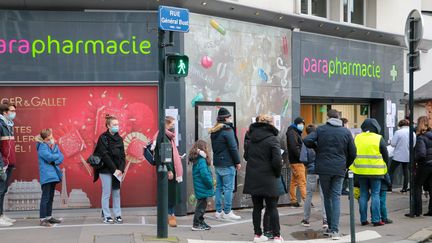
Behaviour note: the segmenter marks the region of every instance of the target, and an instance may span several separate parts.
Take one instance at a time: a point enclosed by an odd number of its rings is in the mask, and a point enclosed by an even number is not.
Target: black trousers
[[[194,215],[193,224],[194,226],[198,226],[204,223],[204,215],[206,211],[207,203],[207,198],[202,198],[204,199],[198,199],[197,202]]]
[[[403,173],[403,190],[407,190],[408,186],[409,174],[409,162],[407,163],[392,160],[390,166],[388,173],[389,173],[392,182],[393,184],[394,172],[399,166],[400,165],[402,165]]]
[[[270,197],[256,196],[252,196],[253,208],[253,217],[254,233],[257,235],[262,235],[261,223],[262,215],[262,210],[264,207],[264,200],[266,205],[266,212],[268,218],[264,217],[264,226],[266,231],[272,231],[274,236],[280,236],[280,231],[279,216],[277,208],[278,197]],[[267,229],[267,225],[271,225],[269,229]]]
[[[432,188],[432,166],[425,166],[417,168],[417,173],[415,178],[414,197],[415,214],[417,215],[421,215],[422,213],[422,191],[423,185],[425,185],[426,184],[429,189]],[[429,197],[429,203],[428,208],[429,212],[432,212],[432,200],[430,196]]]
[[[41,186],[42,190],[42,195],[40,203],[40,219],[43,219],[52,216],[52,208],[55,190],[55,185],[56,187],[57,182],[51,182],[53,183],[48,183],[44,184]]]
[[[1,181],[0,179],[0,215],[2,215],[4,210],[4,201],[5,195],[7,192],[9,184],[11,180],[13,167],[8,167],[6,171],[7,178],[6,181]]]

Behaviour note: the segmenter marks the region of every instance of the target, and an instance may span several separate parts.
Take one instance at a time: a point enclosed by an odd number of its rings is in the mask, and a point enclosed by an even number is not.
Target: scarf
[[[175,141],[175,132],[172,132],[166,129],[165,132],[166,135],[169,139],[171,143],[172,147],[172,151],[173,157],[174,167],[176,174],[176,180],[179,184],[180,183],[183,181],[182,174],[183,176],[183,168],[181,160]]]
[[[5,123],[7,126],[12,127],[14,126],[14,122],[6,118],[5,116],[1,115],[0,114],[0,119],[2,119]]]

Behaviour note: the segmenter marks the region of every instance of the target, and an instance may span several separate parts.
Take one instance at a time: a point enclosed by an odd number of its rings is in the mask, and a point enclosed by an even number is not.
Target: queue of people
[[[388,217],[386,205],[386,192],[391,191],[395,168],[402,164],[404,177],[402,192],[406,192],[408,188],[407,158],[406,153],[409,149],[409,123],[406,119],[399,122],[399,129],[391,141],[391,146],[395,147],[393,161],[390,161],[385,140],[381,135],[381,127],[375,119],[371,118],[365,120],[361,126],[362,132],[354,138],[346,127],[337,110],[329,110],[327,123],[317,128],[311,124],[306,127],[304,119],[298,116],[286,132],[287,148],[281,148],[278,131],[271,115],[259,115],[246,133],[244,144],[244,158],[247,163],[243,193],[251,195],[253,206],[252,218],[253,222],[254,242],[262,242],[272,239],[276,242],[284,242],[280,230],[278,207],[279,196],[287,192],[281,174],[283,163],[281,149],[286,149],[292,174],[289,193],[292,207],[300,207],[296,192],[297,187],[304,204],[304,213],[301,225],[309,228],[313,193],[318,189],[321,197],[322,226],[325,234],[336,240],[342,236],[339,230],[340,200],[343,190],[344,179],[348,168],[355,174],[355,184],[360,187],[359,199],[360,225],[382,226],[393,222]],[[241,168],[238,140],[233,126],[231,113],[224,107],[219,109],[216,124],[210,131],[212,155],[210,151],[210,145],[201,139],[194,143],[188,154],[189,161],[192,166],[192,175],[195,197],[197,201],[192,229],[194,231],[210,230],[211,226],[206,223],[204,218],[209,198],[215,197],[215,219],[241,220],[232,209],[232,204],[236,174]],[[120,192],[126,161],[123,139],[119,134],[120,127],[119,120],[115,117],[107,114],[105,123],[107,130],[100,135],[93,154],[94,182],[101,178],[101,188],[102,222],[109,224],[123,224],[121,209]],[[36,146],[38,155],[40,180],[42,192],[40,204],[40,226],[50,227],[63,221],[52,216],[52,207],[55,187],[62,179],[61,165],[64,158],[55,140],[51,129],[43,129],[36,138]],[[415,213],[405,215],[409,217],[419,217],[422,213],[422,192],[432,190],[432,128],[427,117],[420,117],[417,122],[415,152],[415,159],[417,166],[415,173],[415,185],[412,189],[415,196]],[[13,129],[16,107],[10,103],[0,104],[0,133],[1,137],[0,178],[0,226],[12,226],[14,221],[3,214],[3,201],[15,162],[14,142]],[[165,138],[155,138],[150,150],[157,152],[162,139],[171,144],[173,163],[168,164],[168,225],[176,228],[175,208],[180,202],[179,184],[183,182],[183,168],[180,155],[175,142],[175,118],[167,116],[165,120]],[[432,200],[429,200],[429,208],[425,216],[432,216]],[[370,201],[371,222],[368,221],[368,201]],[[112,196],[112,213],[109,205]],[[303,130],[306,130],[306,137],[302,137]],[[216,168],[213,176],[211,167]],[[262,212],[265,207],[264,218]]]

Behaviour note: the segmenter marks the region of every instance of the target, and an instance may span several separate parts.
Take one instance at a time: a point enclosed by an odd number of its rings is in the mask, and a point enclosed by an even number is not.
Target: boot
[[[171,215],[168,217],[168,223],[170,227],[177,227],[176,217]]]

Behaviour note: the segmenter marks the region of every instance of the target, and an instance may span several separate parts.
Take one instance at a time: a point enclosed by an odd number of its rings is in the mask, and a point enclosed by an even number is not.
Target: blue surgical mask
[[[114,133],[118,133],[119,131],[119,126],[112,126],[111,128],[111,132]]]
[[[16,112],[10,112],[8,115],[9,120],[14,120],[16,117]]]
[[[298,123],[297,128],[299,131],[303,131],[304,127],[304,124],[299,124]]]

